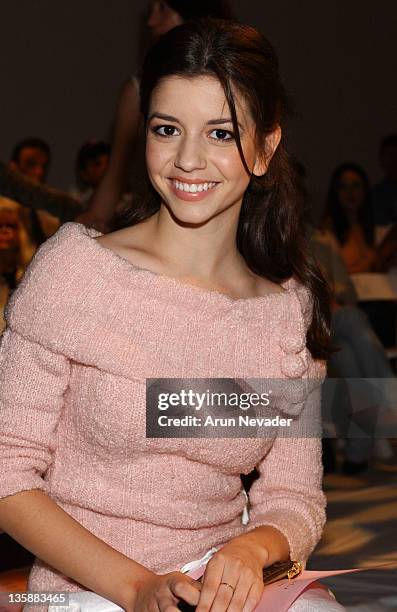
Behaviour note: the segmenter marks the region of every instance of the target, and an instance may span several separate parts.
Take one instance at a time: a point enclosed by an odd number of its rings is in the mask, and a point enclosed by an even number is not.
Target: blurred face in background
[[[366,195],[366,188],[364,183],[359,174],[352,170],[345,170],[340,176],[337,185],[337,190],[340,203],[346,213],[357,213],[364,202]]]
[[[102,154],[88,160],[84,169],[80,172],[80,177],[83,183],[88,186],[94,188],[99,184],[108,166],[109,162],[109,154]]]
[[[0,209],[0,252],[7,250],[17,249],[19,245],[19,238],[18,233],[19,223],[17,215],[13,211]]]
[[[183,18],[163,0],[155,0],[150,3],[147,24],[151,31],[153,36],[156,38],[164,34],[173,28],[183,23]]]
[[[40,148],[32,147],[26,147],[21,150],[17,161],[13,161],[9,164],[11,168],[18,171],[32,180],[37,183],[43,183],[45,180],[47,175],[49,164],[49,158],[46,152]]]

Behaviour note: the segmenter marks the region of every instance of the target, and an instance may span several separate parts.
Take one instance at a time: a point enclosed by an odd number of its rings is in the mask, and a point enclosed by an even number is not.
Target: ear
[[[278,124],[275,129],[265,137],[265,151],[257,157],[253,170],[253,174],[257,176],[263,176],[267,171],[270,162],[280,142],[282,133],[281,127]]]
[[[8,165],[9,169],[11,169],[13,171],[18,171],[18,167],[15,161],[10,161]]]

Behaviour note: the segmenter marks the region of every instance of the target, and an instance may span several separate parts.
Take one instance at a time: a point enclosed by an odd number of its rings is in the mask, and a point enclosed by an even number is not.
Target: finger
[[[243,609],[247,599],[249,593],[253,585],[252,582],[252,577],[251,579],[241,574],[238,581],[231,600],[228,607],[228,612],[241,612]]]
[[[238,559],[230,560],[226,563],[225,563],[222,577],[214,600],[211,608],[211,612],[223,612],[227,610],[235,593],[236,588],[244,569],[242,561]],[[252,579],[249,585],[250,587],[252,583]],[[245,582],[247,582],[247,578],[246,576]]]
[[[214,556],[207,564],[202,580],[202,585],[199,602],[197,607],[196,612],[209,612],[217,594],[222,577],[225,563],[222,557],[218,557]]]
[[[155,599],[158,606],[159,612],[180,612],[177,606],[177,600],[172,594],[168,588],[154,594]]]
[[[200,597],[201,583],[195,580],[188,577],[182,579],[178,578],[173,578],[170,582],[170,588],[172,592],[177,598],[182,599],[188,603],[192,605],[197,606]]]
[[[264,587],[262,583],[256,582],[252,586],[247,596],[242,612],[252,612],[256,608],[259,603],[263,593]]]
[[[225,612],[228,608],[234,594],[234,589],[230,588],[232,587],[223,583],[221,583],[219,587],[214,600],[211,608],[211,612]]]
[[[235,593],[235,586],[229,580],[227,581],[222,578],[222,580],[219,586],[211,607],[211,612],[223,612],[228,609],[232,599]]]

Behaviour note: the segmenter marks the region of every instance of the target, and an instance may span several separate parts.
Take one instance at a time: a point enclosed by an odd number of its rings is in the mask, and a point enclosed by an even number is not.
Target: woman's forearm
[[[257,527],[251,531],[243,534],[240,537],[255,544],[258,548],[258,553],[262,566],[265,567],[269,566],[276,562],[289,560],[290,550],[289,544],[285,536],[277,529],[271,526],[266,525]]]
[[[41,490],[31,490],[22,492],[0,499],[0,527],[23,546],[49,565],[76,581],[88,589],[114,602],[126,610],[132,610],[134,595],[141,580],[151,575],[151,571],[117,551],[90,532],[74,519]]]

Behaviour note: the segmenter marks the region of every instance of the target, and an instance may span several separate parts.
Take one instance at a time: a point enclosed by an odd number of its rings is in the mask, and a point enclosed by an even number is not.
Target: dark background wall
[[[377,151],[380,138],[388,132],[397,132],[397,62],[396,43],[397,3],[393,0],[381,0],[366,6],[358,0],[279,0],[258,2],[247,0],[234,0],[232,4],[239,19],[256,27],[267,35],[278,51],[284,80],[295,101],[297,114],[289,129],[290,146],[306,165],[314,203],[321,207],[330,172],[340,161],[351,159],[364,165],[373,181],[379,178]],[[1,88],[0,102],[1,124],[0,159],[8,159],[14,142],[28,135],[38,135],[48,140],[53,150],[53,162],[49,178],[51,184],[67,189],[73,181],[73,164],[76,151],[82,141],[92,137],[108,137],[118,91],[122,82],[137,70],[142,54],[146,0],[2,0],[0,50]]]

